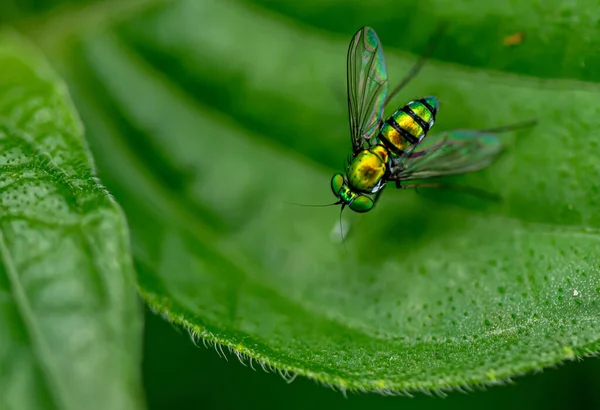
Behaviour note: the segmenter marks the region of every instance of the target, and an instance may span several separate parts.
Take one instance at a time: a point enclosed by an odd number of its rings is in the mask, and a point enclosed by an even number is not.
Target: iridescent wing
[[[353,147],[353,151],[356,152],[362,149],[366,141],[378,133],[387,93],[388,82],[385,61],[382,46],[376,33],[371,27],[362,27],[354,36],[349,47],[347,61],[347,86],[350,129]]]
[[[465,130],[456,130],[458,131],[447,132],[425,138],[412,153],[401,160],[392,168],[390,180],[398,180],[403,181],[407,180],[426,179],[441,176],[466,173],[475,171],[490,165],[502,150],[502,145],[496,135],[488,132]]]

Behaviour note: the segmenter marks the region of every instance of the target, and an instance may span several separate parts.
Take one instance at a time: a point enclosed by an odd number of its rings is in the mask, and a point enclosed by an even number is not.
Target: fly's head
[[[338,203],[342,205],[342,209],[346,206],[356,212],[362,213],[370,211],[373,207],[374,203],[372,199],[360,193],[355,192],[348,184],[343,174],[339,173],[333,176],[331,180],[331,187],[334,194],[338,199]]]

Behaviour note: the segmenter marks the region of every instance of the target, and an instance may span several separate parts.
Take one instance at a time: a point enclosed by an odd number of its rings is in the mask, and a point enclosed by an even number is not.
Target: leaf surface
[[[121,210],[95,176],[95,168],[83,136],[83,129],[64,84],[32,46],[14,33],[3,29],[0,34],[0,167],[0,356],[0,409],[136,409],[142,407],[140,378],[141,312],[136,296],[125,218]]]
[[[502,135],[507,152],[489,169],[451,180],[500,194],[504,200],[498,205],[452,192],[399,192],[390,187],[375,210],[365,215],[343,214],[350,231],[346,248],[336,240],[338,208],[299,208],[285,202],[314,204],[334,202],[328,183],[332,174],[341,171],[350,149],[344,88],[346,48],[354,30],[335,35],[248,3],[188,0],[158,7],[106,28],[80,33],[64,64],[78,106],[85,121],[102,176],[129,216],[141,292],[150,306],[203,337],[286,372],[295,372],[344,389],[389,390],[439,389],[498,382],[507,377],[594,352],[600,345],[599,215],[597,209],[599,189],[598,86],[574,84],[542,71],[535,55],[519,60],[527,70],[488,70],[468,57],[469,47],[458,47],[451,62],[432,61],[401,95],[404,100],[434,94],[442,101],[435,130],[496,127],[536,117],[541,123],[533,129]],[[416,60],[383,42],[391,83],[397,82]],[[481,10],[459,2],[482,31],[487,27]],[[440,2],[436,12],[459,16],[455,3]],[[586,79],[580,72],[565,69],[555,76]],[[486,36],[479,38],[482,49],[502,39]],[[523,19],[527,33],[538,27]],[[555,61],[550,53],[545,53],[545,66]]]

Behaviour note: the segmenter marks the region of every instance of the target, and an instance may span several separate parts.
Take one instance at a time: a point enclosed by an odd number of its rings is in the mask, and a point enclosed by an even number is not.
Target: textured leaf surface
[[[302,25],[249,4],[188,0],[161,7],[106,30],[83,34],[65,63],[104,178],[126,210],[132,231],[140,285],[147,303],[176,322],[189,326],[199,335],[274,366],[344,388],[363,389],[435,389],[490,382],[598,350],[600,337],[599,216],[597,211],[599,166],[597,87],[473,68],[470,47],[457,46],[450,63],[432,61],[402,95],[405,100],[428,94],[438,95],[442,103],[436,129],[488,128],[536,117],[541,121],[535,129],[503,136],[508,151],[492,168],[455,180],[501,194],[504,201],[498,205],[452,193],[386,192],[376,210],[364,216],[345,215],[352,228],[346,250],[329,235],[337,227],[338,209],[297,208],[283,202],[332,203],[328,178],[341,168],[350,148],[344,97],[346,47],[355,27],[339,36]],[[514,72],[546,77],[555,59],[547,52],[541,65],[532,52],[541,46],[524,42],[520,64],[529,68]],[[489,25],[484,13],[461,1],[462,10],[440,1],[438,8],[426,8],[458,18],[468,11],[471,23],[483,30]],[[383,39],[391,82],[400,79],[415,59],[386,46]],[[496,50],[501,36],[480,36],[480,49]],[[537,28],[531,20],[522,20],[526,32]],[[576,69],[555,76],[580,76]],[[423,36],[402,31],[399,36]],[[557,24],[551,29],[568,34]]]
[[[64,85],[30,45],[11,33],[0,31],[0,211],[0,375],[0,409],[135,409],[140,407],[140,356],[141,314],[136,298],[125,220],[120,209],[96,179],[80,122],[72,106]]]

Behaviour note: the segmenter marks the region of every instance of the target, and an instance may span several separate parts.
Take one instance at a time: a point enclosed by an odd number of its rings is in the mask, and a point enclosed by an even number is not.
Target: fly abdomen
[[[426,97],[421,99],[410,102],[392,114],[387,120],[381,128],[378,137],[381,142],[394,154],[398,156],[402,155],[413,146],[421,141],[434,124],[436,114],[439,107],[437,98],[433,97]]]

